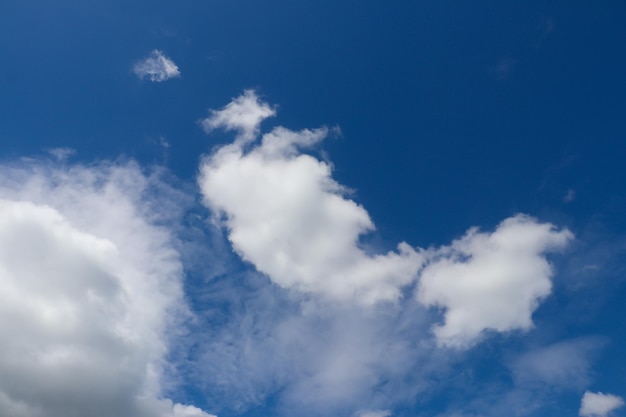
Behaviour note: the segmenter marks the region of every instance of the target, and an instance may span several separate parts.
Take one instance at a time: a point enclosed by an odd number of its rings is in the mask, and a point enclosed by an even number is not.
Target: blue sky
[[[0,10],[0,283],[0,415],[16,417],[168,417],[303,416],[362,417],[625,416],[624,312],[626,231],[625,212],[626,101],[625,6],[622,2],[409,2],[301,0],[77,1],[3,0]]]

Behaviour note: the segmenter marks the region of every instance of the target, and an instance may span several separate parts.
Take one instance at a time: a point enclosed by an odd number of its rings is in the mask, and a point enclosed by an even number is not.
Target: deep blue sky
[[[589,389],[625,394],[623,299],[625,295],[626,199],[626,3],[619,1],[492,1],[470,2],[451,1],[307,0],[188,0],[184,1],[58,0],[1,0],[0,5],[0,160],[11,161],[23,156],[43,155],[46,149],[64,147],[75,149],[78,162],[130,156],[144,165],[163,164],[185,183],[194,183],[201,155],[232,139],[232,134],[205,134],[198,123],[210,109],[219,109],[246,89],[254,89],[265,101],[277,105],[278,115],[264,124],[264,131],[278,124],[294,129],[337,126],[342,130],[313,151],[333,162],[335,180],[355,190],[353,198],[365,207],[379,229],[373,239],[386,249],[403,240],[420,247],[446,245],[472,225],[490,230],[505,218],[521,212],[571,229],[578,238],[563,257],[556,258],[555,292],[535,315],[537,328],[518,349],[569,338],[597,336],[607,338],[590,371]],[[485,391],[511,371],[491,364],[489,358],[515,351],[514,343],[500,335],[491,345],[483,345],[457,361],[461,376],[429,399],[399,404],[400,415],[410,415],[426,404],[426,416],[450,412],[449,406],[468,404],[473,391],[458,386],[481,384]],[[182,76],[159,84],[137,78],[131,66],[157,48],[178,65]],[[558,391],[538,415],[557,416],[563,403],[569,416],[578,413],[580,392]],[[201,404],[201,389],[189,387]],[[605,267],[597,271],[583,267],[600,263]],[[245,415],[272,415],[263,409]],[[161,137],[171,145],[165,150],[159,145]],[[238,415],[226,406],[222,416]]]
[[[570,188],[577,191],[576,211],[591,216],[620,195],[622,147],[626,126],[623,118],[626,84],[622,75],[626,65],[621,46],[626,34],[622,2],[560,4],[555,2],[484,2],[478,5],[453,2],[400,2],[393,5],[374,1],[293,1],[251,2],[242,1],[138,2],[65,1],[54,3],[10,0],[2,2],[2,83],[0,136],[6,156],[31,153],[46,147],[65,146],[76,148],[82,158],[124,154],[147,161],[159,161],[160,154],[149,142],[161,136],[173,145],[167,162],[183,178],[193,177],[197,155],[211,145],[194,122],[246,88],[256,88],[271,101],[280,105],[280,123],[293,128],[338,124],[344,137],[326,144],[339,180],[358,190],[360,200],[384,228],[389,217],[389,233],[425,244],[449,238],[471,224],[492,223],[504,215],[518,211],[562,210],[561,198]],[[135,61],[157,47],[179,64],[183,78],[157,86],[136,80],[129,69]],[[432,219],[447,211],[455,214],[431,229]]]

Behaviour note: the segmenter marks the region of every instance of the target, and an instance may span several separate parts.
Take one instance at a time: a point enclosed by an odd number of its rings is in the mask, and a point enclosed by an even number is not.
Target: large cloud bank
[[[70,151],[55,152],[56,161],[26,160],[0,165],[0,339],[0,415],[26,417],[209,417],[204,410],[176,402],[176,371],[203,390],[209,404],[241,412],[272,398],[278,415],[330,416],[343,415],[382,417],[391,415],[396,404],[412,400],[449,375],[450,364],[462,351],[442,347],[468,348],[490,331],[505,332],[533,327],[532,313],[551,292],[553,271],[546,254],[563,249],[572,238],[571,233],[521,214],[506,219],[490,232],[473,228],[446,247],[423,249],[401,242],[393,250],[378,251],[363,244],[362,238],[376,229],[366,209],[351,199],[349,190],[332,178],[332,165],[314,156],[316,147],[329,133],[327,128],[293,131],[280,126],[261,134],[261,123],[277,112],[250,89],[200,123],[208,133],[220,128],[237,134],[234,142],[218,147],[201,161],[198,181],[202,199],[226,234],[228,247],[257,270],[237,273],[225,268],[219,278],[185,282],[194,291],[183,293],[184,259],[202,264],[190,266],[204,272],[208,260],[184,252],[188,246],[222,254],[212,238],[183,243],[177,236],[208,233],[206,223],[192,232],[180,223],[195,198],[170,186],[163,170],[144,171],[134,162],[103,162],[90,165],[69,164]],[[517,381],[562,381],[565,366],[578,363],[584,371],[586,362],[577,349],[558,347],[519,360],[526,370],[566,351],[570,358],[549,373],[516,371]],[[201,308],[190,313],[186,298]]]
[[[168,365],[165,360],[170,337],[174,336],[187,314],[181,284],[182,268],[172,234],[156,222],[167,223],[175,213],[174,205],[158,207],[148,196],[159,188],[163,195],[175,192],[160,182],[157,175],[146,176],[134,163],[103,163],[99,165],[66,167],[45,162],[23,161],[17,164],[0,166],[0,329],[0,415],[15,417],[209,417],[196,407],[174,403],[166,397]]]

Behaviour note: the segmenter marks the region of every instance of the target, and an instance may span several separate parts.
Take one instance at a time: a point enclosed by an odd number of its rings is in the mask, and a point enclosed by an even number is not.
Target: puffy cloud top
[[[418,300],[428,306],[437,306],[445,309],[445,323],[434,328],[437,338],[442,345],[462,347],[473,343],[484,330],[495,330],[501,332],[517,329],[529,329],[532,325],[532,314],[541,300],[550,294],[552,269],[543,254],[563,248],[573,236],[568,230],[556,230],[551,224],[541,224],[528,216],[518,215],[502,222],[493,233],[484,233],[472,228],[463,238],[454,241],[450,246],[436,251],[432,260],[422,272],[417,295]]]

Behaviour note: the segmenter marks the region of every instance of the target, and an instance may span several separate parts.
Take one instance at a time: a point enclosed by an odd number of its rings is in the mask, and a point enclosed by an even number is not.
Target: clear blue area
[[[244,89],[253,88],[268,102],[278,104],[278,116],[265,123],[264,130],[278,124],[293,128],[339,126],[342,132],[321,145],[335,167],[334,178],[357,191],[354,198],[366,208],[379,228],[374,238],[387,248],[402,240],[419,247],[446,244],[474,225],[490,230],[501,220],[520,211],[571,229],[578,238],[566,256],[553,259],[558,271],[553,294],[535,314],[536,331],[528,336],[497,336],[458,359],[456,377],[430,397],[398,405],[393,416],[434,416],[464,407],[479,395],[499,400],[494,383],[511,384],[505,357],[536,345],[579,337],[598,337],[605,341],[594,361],[590,390],[611,392],[626,387],[624,303],[626,286],[626,3],[622,2],[492,1],[272,0],[153,0],[1,0],[0,11],[0,160],[43,154],[48,148],[67,147],[77,150],[75,161],[128,156],[146,165],[163,164],[186,183],[194,182],[200,156],[233,137],[229,134],[206,135],[197,123],[212,108],[221,108]],[[131,66],[157,48],[179,65],[181,77],[158,83],[137,79]],[[580,405],[579,391],[545,392],[551,399],[531,416],[576,416]],[[267,404],[239,413],[225,406],[219,416],[270,416],[272,412],[272,397]],[[211,410],[202,387],[190,385],[177,394]],[[602,269],[583,272],[583,267],[600,263]],[[171,145],[164,150],[161,138]]]

